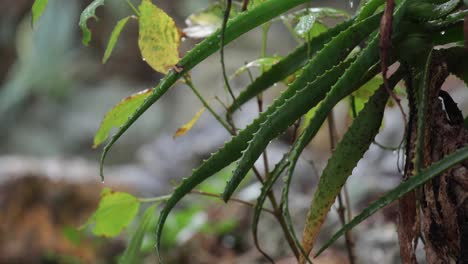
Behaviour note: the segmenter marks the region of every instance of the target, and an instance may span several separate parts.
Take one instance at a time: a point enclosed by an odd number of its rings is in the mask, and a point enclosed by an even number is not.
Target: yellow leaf
[[[173,137],[176,138],[185,134],[190,130],[200,117],[204,111],[206,107],[202,107],[189,122],[182,126],[183,127],[178,128]]]
[[[139,23],[139,38],[138,42],[140,50],[144,60],[156,71],[166,74],[179,60],[179,54],[178,49],[180,42],[180,34],[172,18],[169,16],[162,10],[156,6],[149,0],[143,0],[139,8],[140,12]]]

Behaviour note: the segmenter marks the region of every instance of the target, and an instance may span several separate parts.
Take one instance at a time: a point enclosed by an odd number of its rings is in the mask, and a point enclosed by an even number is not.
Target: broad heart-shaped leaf
[[[47,6],[48,0],[35,0],[35,1],[32,7],[32,23],[33,27],[34,25],[37,20],[42,14],[46,6]]]
[[[103,58],[101,63],[105,64],[111,55],[114,48],[116,44],[121,32],[128,21],[130,17],[127,17],[122,19],[117,23],[112,32]]]
[[[135,111],[139,105],[141,105],[145,100],[151,93],[151,89],[147,89],[142,91],[135,94],[129,96],[125,98],[111,109],[106,115],[103,120],[98,130],[95,135],[94,140],[93,148],[95,148],[107,139],[110,132],[114,127],[119,127],[127,121],[129,115]]]
[[[150,0],[143,0],[139,8],[140,13],[139,22],[139,35],[138,44],[144,60],[155,70],[161,73],[167,74],[170,69],[179,61],[179,53],[178,49],[180,42],[180,35],[173,19],[162,10],[153,4],[152,4]]]
[[[107,188],[104,188],[101,194],[101,199],[98,208],[91,218],[96,222],[92,232],[96,235],[111,237],[117,236],[122,230],[124,228],[129,225],[137,213],[140,204],[137,198],[127,193],[121,192],[114,192]]]
[[[159,84],[153,91],[151,95],[135,110],[133,114],[126,116],[127,120],[112,137],[109,143],[105,146],[100,159],[100,174],[103,179],[104,175],[103,166],[107,154],[114,144],[141,115],[154,103],[179,79],[194,67],[206,58],[215,52],[220,49],[220,30],[218,32],[207,38],[184,56],[178,64],[177,70],[173,69],[163,78]],[[284,12],[290,9],[308,1],[309,0],[291,0],[287,1],[279,0],[270,0],[246,12],[240,14],[228,22],[226,29],[224,44],[227,44],[246,32]]]
[[[202,107],[195,115],[191,120],[184,125],[182,127],[178,128],[173,137],[176,138],[180,136],[185,135],[194,125],[203,113],[205,111],[205,107]]]
[[[379,16],[374,16],[352,27],[349,32],[341,34],[333,41],[333,45],[327,45],[327,48],[318,55],[304,68],[303,73],[277,100],[251,124],[234,137],[217,152],[212,155],[209,159],[204,161],[198,168],[194,170],[189,178],[183,180],[181,184],[177,187],[161,212],[156,231],[157,250],[159,248],[162,231],[167,217],[172,209],[177,203],[181,199],[194,188],[203,181],[241,157],[243,150],[248,146],[248,142],[252,139],[254,133],[259,129],[261,125],[266,119],[270,115],[280,106],[284,104],[287,100],[295,95],[297,90],[302,89],[307,86],[307,83],[312,81],[319,76],[332,67],[345,57],[351,49],[365,38],[369,32],[376,28],[379,20]],[[316,92],[314,96],[319,99],[325,96],[326,90]]]
[[[119,264],[131,264],[138,263],[140,259],[140,250],[144,237],[146,233],[150,227],[151,221],[155,214],[155,210],[158,205],[152,205],[146,210],[136,231],[132,236],[130,243],[123,254],[118,261]]]
[[[83,11],[80,16],[79,25],[82,31],[83,36],[82,37],[82,41],[85,46],[89,46],[88,45],[91,39],[91,32],[87,26],[87,21],[91,18],[93,18],[97,20],[95,13],[96,10],[99,6],[104,5],[104,0],[95,0],[87,6]]]
[[[424,169],[419,173],[411,177],[407,180],[372,203],[367,207],[357,216],[344,226],[327,241],[317,253],[319,255],[345,233],[353,228],[376,212],[382,208],[404,196],[406,194],[421,186],[433,178],[436,177],[448,169],[459,163],[468,160],[468,147],[464,147],[453,153],[443,158],[443,159]]]
[[[380,127],[388,95],[387,91],[382,85],[368,102],[365,107],[359,114],[348,131],[338,145],[329,160],[321,176],[310,207],[307,217],[306,225],[303,234],[303,240],[302,245],[308,254],[312,249],[323,222],[342,187],[361,158],[372,142]],[[394,77],[391,81],[392,87],[399,79]]]

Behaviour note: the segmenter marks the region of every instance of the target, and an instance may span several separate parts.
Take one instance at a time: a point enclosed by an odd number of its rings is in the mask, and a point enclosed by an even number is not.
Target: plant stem
[[[215,112],[204,98],[199,92],[196,88],[191,80],[190,76],[186,75],[184,76],[185,82],[191,89],[199,99],[206,108],[215,118],[220,124],[230,132],[232,132],[230,126]]]
[[[132,10],[135,14],[136,15],[139,17],[140,17],[140,14],[138,10],[137,9],[130,0],[126,0],[127,3]]]
[[[165,195],[163,196],[154,197],[146,198],[138,198],[138,201],[142,203],[154,203],[167,201],[172,195]],[[197,190],[192,190],[189,194],[199,195],[203,196],[216,198],[220,201],[223,201],[222,197],[218,194],[211,193]],[[236,198],[230,198],[229,201],[231,201],[246,205],[250,207],[254,208],[256,205],[252,203]],[[274,216],[277,214],[275,212],[267,208],[262,208],[262,210],[271,214]]]
[[[332,109],[328,116],[328,123],[330,143],[330,148],[332,152],[335,149],[337,141],[337,135],[334,117]],[[353,248],[353,243],[350,231],[345,233],[345,239],[348,256],[349,264],[355,264],[355,256]],[[346,209],[343,204],[342,193],[340,192],[338,196],[338,204],[339,206],[337,210],[341,224],[343,227],[346,223],[346,218],[345,213]],[[347,205],[349,211],[350,204],[349,196],[345,190],[346,207]],[[342,187],[346,189],[346,184]],[[350,219],[350,216],[347,217]]]

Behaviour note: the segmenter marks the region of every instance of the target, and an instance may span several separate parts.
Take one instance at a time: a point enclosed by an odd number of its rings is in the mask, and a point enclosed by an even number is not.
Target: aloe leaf
[[[306,64],[309,58],[308,54],[312,55],[321,49],[335,36],[352,25],[353,20],[348,20],[321,34],[309,42],[304,44],[274,65],[272,66],[270,70],[266,71],[245,88],[236,99],[236,104],[231,105],[228,109],[228,112],[233,112],[245,103],[270,87],[275,83],[281,81],[297,71]]]
[[[308,82],[313,80],[318,76],[337,63],[347,55],[346,50],[350,50],[368,35],[364,34],[370,32],[378,26],[379,16],[374,16],[360,23],[347,33],[338,35],[331,43],[335,43],[336,45],[329,44],[321,56],[316,56],[313,64],[310,63],[304,70],[303,76],[297,79],[272,105],[247,127],[234,137],[221,149],[206,160],[196,169],[194,170],[189,178],[183,180],[181,184],[177,187],[161,212],[156,231],[156,235],[157,249],[159,249],[160,239],[162,233],[163,227],[168,215],[177,202],[181,199],[196,186],[214,174],[242,156],[242,151],[248,146],[248,142],[252,139],[254,133],[259,129],[261,125],[266,119],[270,115],[280,106],[284,104],[285,100],[295,95],[297,89],[302,89]],[[326,89],[317,97],[324,98]]]
[[[288,166],[290,161],[284,157],[275,167],[273,171],[270,176],[263,185],[260,196],[258,197],[256,205],[254,212],[252,224],[252,230],[255,243],[258,244],[257,233],[257,228],[264,202],[265,202],[267,195],[281,174],[282,171]],[[316,87],[327,87],[333,85],[340,77],[349,65],[351,61],[345,61],[324,74],[316,79],[311,86]]]
[[[384,112],[388,94],[385,88],[381,86],[368,102],[365,107],[360,113],[336,148],[328,162],[321,176],[310,207],[307,217],[306,225],[304,229],[302,244],[307,253],[311,251],[322,224],[326,217],[328,212],[339,193],[342,187],[361,158],[372,142],[380,127]],[[400,76],[394,75],[390,81],[392,87],[396,84]]]
[[[375,13],[377,9],[385,3],[385,0],[372,0],[368,1],[361,7],[357,13],[356,17],[356,21],[360,21],[370,16]]]
[[[140,251],[144,236],[150,227],[151,222],[153,216],[154,216],[157,205],[155,204],[146,209],[144,214],[136,231],[133,235],[129,245],[128,246],[122,256],[118,261],[119,264],[130,264],[137,263],[140,259]]]
[[[373,39],[367,48],[362,52],[336,84],[334,79],[333,82],[314,82],[307,85],[304,89],[297,91],[295,95],[287,100],[285,104],[281,106],[265,121],[249,143],[249,145],[244,152],[232,177],[228,183],[223,193],[223,199],[227,201],[237,187],[271,140],[283,132],[299,118],[320,101],[330,88],[329,87],[333,85],[327,97],[326,102],[333,106],[341,99],[353,92],[354,87],[360,80],[362,75],[378,61],[378,40],[374,36]],[[340,39],[340,34],[328,44],[325,46],[324,50],[319,53],[312,60],[310,64],[314,66],[313,69],[320,69],[320,66],[313,63],[320,60],[324,54],[334,49],[339,43],[333,46],[335,39]],[[303,74],[308,74],[305,70]],[[290,88],[298,82],[296,81]],[[348,42],[345,38],[343,41]]]
[[[429,94],[429,82],[430,78],[429,74],[431,74],[430,67],[432,60],[432,51],[430,51],[427,57],[424,69],[422,75],[416,74],[416,76],[420,76],[422,77],[417,77],[415,82],[417,90],[417,121],[417,129],[416,146],[415,163],[414,161],[415,168],[415,172],[419,172],[423,166],[424,160],[424,151],[426,128],[426,118],[423,117],[427,115],[428,102]]]
[[[104,148],[101,156],[100,167],[100,173],[103,178],[103,164],[107,154],[113,145],[140,116],[153,104],[179,79],[194,67],[206,58],[216,52],[220,47],[220,32],[219,30],[214,34],[207,38],[184,56],[177,64],[177,69],[172,69],[153,90],[152,94],[137,109],[133,114],[127,116],[127,122],[120,127],[116,134],[114,134],[109,142]],[[257,6],[251,10],[240,14],[229,22],[226,28],[225,35],[225,45],[255,27],[292,8],[308,1],[309,0],[290,0],[286,1],[280,0],[270,0]]]
[[[408,4],[408,11],[407,15],[411,18],[413,18],[417,20],[426,21],[438,19],[448,14],[456,8],[459,4],[461,0],[451,0],[441,4],[436,4],[428,2],[420,1],[410,1]]]
[[[48,1],[49,0],[35,0],[35,1],[32,7],[32,23],[33,27],[34,25],[37,20],[41,16],[47,5]]]
[[[82,41],[85,46],[88,46],[92,36],[91,32],[87,26],[87,21],[91,18],[97,19],[95,12],[98,7],[104,5],[104,0],[95,0],[89,4],[83,11],[80,16],[79,25],[82,31],[83,36],[82,37]]]
[[[121,32],[128,21],[130,17],[127,17],[120,20],[119,21],[114,28],[109,39],[108,45],[107,45],[104,56],[101,63],[105,64],[111,55],[114,48],[116,44]]]
[[[382,208],[395,201],[429,181],[455,165],[468,159],[468,147],[464,147],[449,155],[413,176],[389,192],[372,203],[362,211],[359,215],[355,217],[332,236],[332,238],[325,243],[316,254],[317,256],[320,254],[340,237],[349,230],[350,230]]]

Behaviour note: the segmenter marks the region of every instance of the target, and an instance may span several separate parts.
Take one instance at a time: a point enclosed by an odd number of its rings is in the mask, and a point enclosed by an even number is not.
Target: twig
[[[328,116],[328,126],[329,130],[330,146],[332,152],[336,148],[337,136],[335,122],[333,112],[333,110],[331,110]],[[355,256],[353,248],[353,243],[350,230],[345,233],[345,239],[348,256],[349,264],[355,264]],[[343,201],[341,191],[338,196],[338,202],[339,206],[337,210],[342,226],[346,225],[346,219],[345,212],[346,208],[343,205]],[[345,190],[346,207],[350,208],[349,194]],[[350,220],[350,214],[348,211],[348,217]]]
[[[172,195],[166,195],[162,196],[146,198],[138,198],[138,201],[142,203],[151,203],[164,202],[168,200]],[[199,195],[203,196],[217,198],[221,203],[224,199],[220,196],[222,195],[202,191],[198,190],[192,190],[189,194]],[[236,198],[230,198],[229,201],[230,201],[246,205],[250,207],[255,208],[256,205],[252,203]],[[262,210],[271,214],[275,217],[275,212],[267,208],[262,208]]]
[[[236,100],[231,87],[229,83],[228,77],[226,71],[224,56],[225,35],[225,34],[227,23],[229,19],[232,4],[232,0],[226,0],[226,7],[223,20],[221,32],[220,55],[223,77],[226,87],[233,100],[233,104],[235,104]]]
[[[189,75],[186,75],[184,76],[185,82],[191,89],[199,99],[202,103],[204,106],[215,118],[224,128],[231,132],[231,127],[215,112],[204,98],[199,92],[194,85]]]

